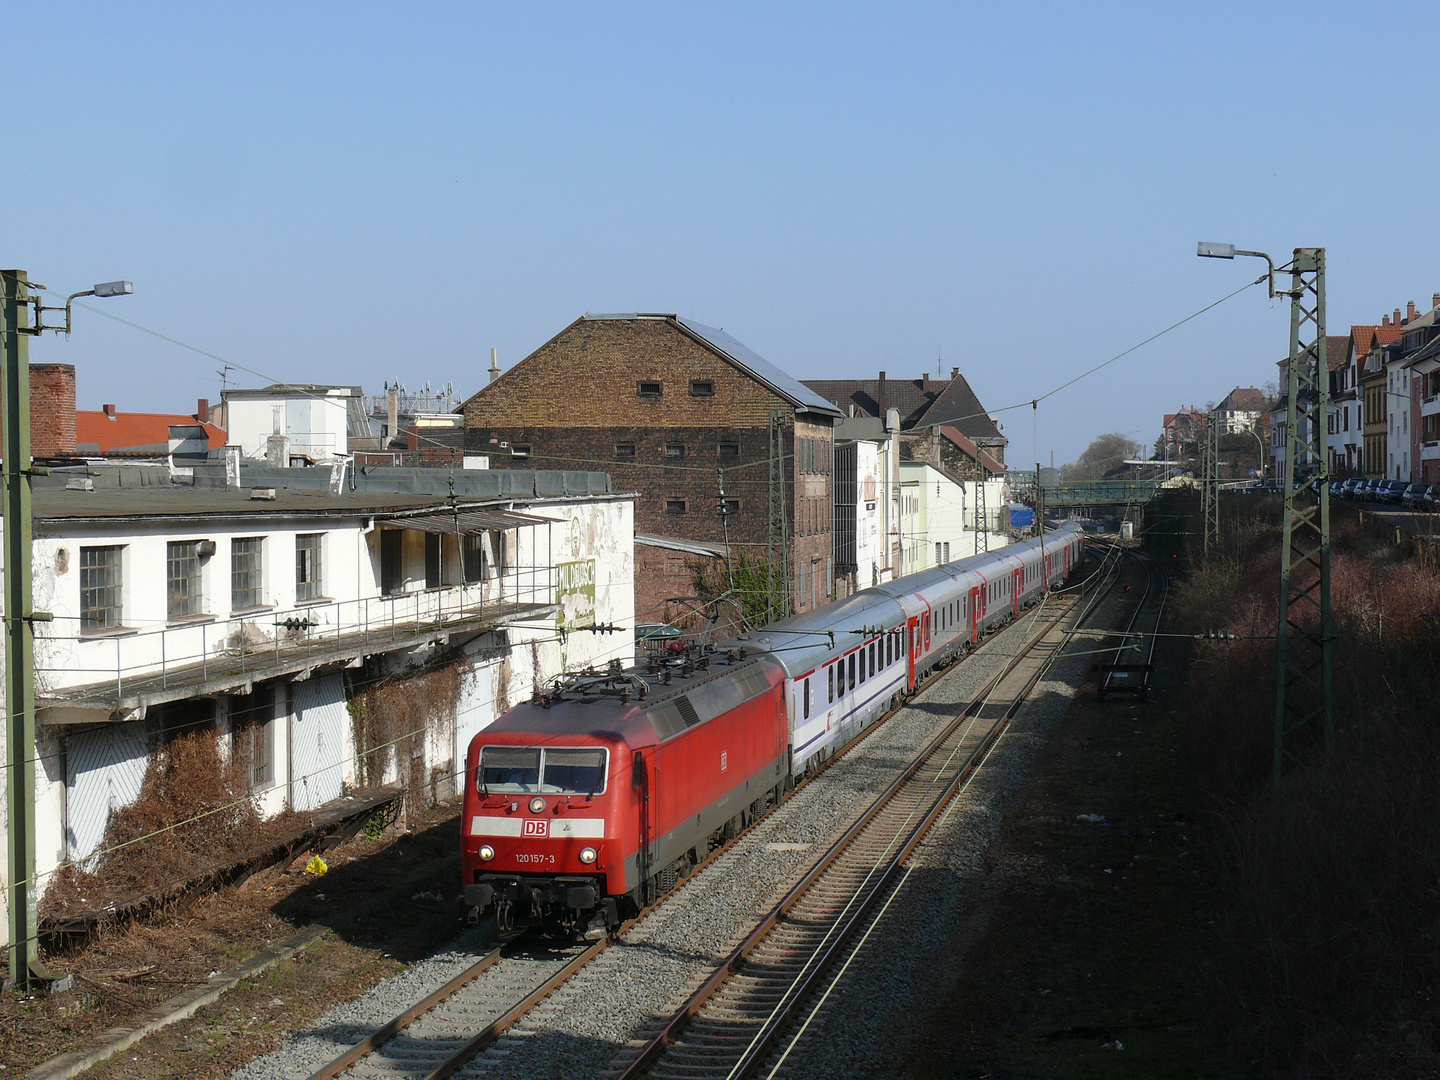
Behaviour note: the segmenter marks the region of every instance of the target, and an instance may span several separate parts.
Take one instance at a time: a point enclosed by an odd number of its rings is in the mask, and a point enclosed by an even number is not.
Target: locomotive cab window
[[[545,793],[596,794],[604,791],[606,783],[608,751],[600,747],[549,748],[491,746],[482,748],[477,786],[482,794],[500,793],[517,794]]]

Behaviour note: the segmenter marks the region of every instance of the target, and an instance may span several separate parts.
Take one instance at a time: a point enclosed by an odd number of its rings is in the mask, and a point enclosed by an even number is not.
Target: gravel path
[[[908,705],[759,824],[528,1017],[470,1065],[461,1076],[600,1077],[619,1050],[644,1026],[678,1006],[840,833],[864,811],[956,710],[1022,646],[1031,620],[1026,616]],[[451,947],[380,983],[361,998],[330,1010],[309,1028],[290,1037],[280,1048],[232,1074],[235,1080],[300,1080],[480,958],[495,944],[485,929],[474,929],[458,937]],[[537,959],[535,985],[544,979]]]

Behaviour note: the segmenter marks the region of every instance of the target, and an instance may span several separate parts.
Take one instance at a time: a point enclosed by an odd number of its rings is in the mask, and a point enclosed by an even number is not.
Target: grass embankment
[[[1279,506],[1275,503],[1251,503],[1232,517],[1224,554],[1180,585],[1174,609],[1178,630],[1227,631],[1246,640],[1196,644],[1187,707],[1201,789],[1210,791],[1216,816],[1214,861],[1222,892],[1214,967],[1226,1013],[1218,1019],[1233,1032],[1234,1072],[1270,1076],[1348,1076],[1435,1075],[1440,1066],[1440,716],[1440,575],[1432,558],[1396,545],[1382,527],[1362,525],[1352,509],[1337,507],[1333,526],[1332,573],[1335,754],[1293,737],[1301,757],[1277,786],[1271,783],[1275,690],[1275,617],[1279,559]]]

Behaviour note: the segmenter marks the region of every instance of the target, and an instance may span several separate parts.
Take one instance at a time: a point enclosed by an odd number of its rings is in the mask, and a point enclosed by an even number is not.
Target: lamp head
[[[92,294],[99,298],[104,298],[133,294],[133,283],[129,281],[114,281],[95,285],[92,290]]]
[[[1209,242],[1200,242],[1197,247],[1197,257],[1204,257],[1230,259],[1235,258],[1236,252],[1235,245]]]

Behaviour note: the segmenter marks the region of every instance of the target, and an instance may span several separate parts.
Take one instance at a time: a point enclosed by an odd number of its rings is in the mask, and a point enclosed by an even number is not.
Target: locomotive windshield
[[[602,748],[549,748],[490,746],[482,748],[477,785],[481,793],[526,794],[595,794],[604,791],[606,781],[607,751]]]

